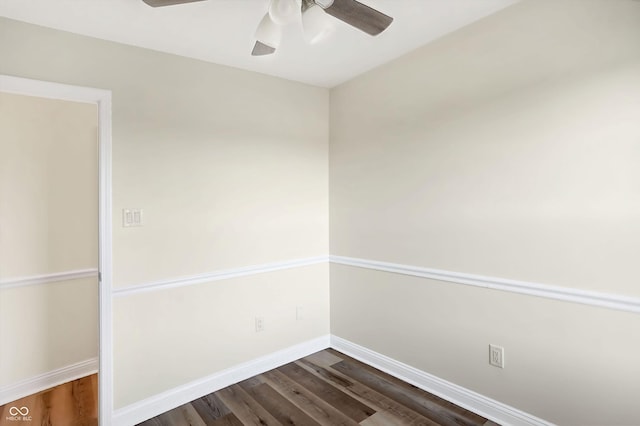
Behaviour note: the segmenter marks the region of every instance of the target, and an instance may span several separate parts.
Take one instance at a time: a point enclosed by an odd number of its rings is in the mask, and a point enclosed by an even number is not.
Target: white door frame
[[[111,108],[111,91],[22,78],[0,74],[0,92],[88,103],[97,105],[98,117],[99,171],[99,346],[99,425],[110,426],[113,410],[112,310],[112,176],[111,139],[112,135]]]

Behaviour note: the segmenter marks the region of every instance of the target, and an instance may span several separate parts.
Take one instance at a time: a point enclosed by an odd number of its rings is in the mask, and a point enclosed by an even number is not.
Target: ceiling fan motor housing
[[[324,9],[331,7],[334,2],[334,0],[314,0],[315,3]]]

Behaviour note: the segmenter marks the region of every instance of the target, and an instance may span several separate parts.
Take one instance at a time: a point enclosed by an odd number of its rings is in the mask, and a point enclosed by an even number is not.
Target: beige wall
[[[0,18],[0,73],[113,90],[113,230],[114,287],[118,288],[238,267],[328,254],[328,90],[143,49],[97,40]],[[242,279],[242,297],[236,279],[114,299],[115,402],[117,408],[228,366],[233,359],[240,362],[328,333],[328,271],[318,266]],[[143,208],[145,224],[140,228],[121,228],[122,208]],[[270,339],[254,332],[254,324],[247,316],[264,315]],[[295,322],[296,305],[311,313],[307,321]],[[198,332],[198,339],[180,339],[174,334]],[[223,316],[221,312],[243,312],[243,316]],[[291,292],[291,298],[282,299],[283,288]],[[163,376],[141,384],[141,379],[159,375]],[[292,312],[289,322],[279,319]],[[239,341],[235,335],[245,335],[247,341]],[[259,304],[251,297],[261,293]],[[279,290],[264,293],[267,287]]]
[[[192,380],[196,380],[267,354],[328,334],[329,298],[328,286],[329,269],[326,263],[276,272],[142,294],[117,299],[114,314],[116,331],[115,360],[116,383],[127,383],[127,390],[116,393],[116,406],[123,406],[153,395],[160,390],[171,389]],[[255,333],[255,315],[264,317],[264,332]],[[302,320],[296,320],[296,306],[303,307]]]
[[[638,297],[637,255],[640,251],[639,135],[640,131],[640,3],[633,1],[562,1],[524,1],[332,90],[331,95],[330,194],[331,254],[591,290]],[[640,343],[631,337],[640,329],[639,315],[463,286],[333,265],[331,269],[332,333],[548,420],[562,424],[640,424],[636,398],[640,390]],[[488,343],[504,345],[507,367],[503,370],[488,366]]]
[[[0,283],[21,278],[97,268],[98,250],[97,225],[98,218],[97,137],[97,117],[95,105],[0,93]],[[98,356],[98,323],[97,278],[83,279],[0,289],[0,338],[3,348],[0,352],[0,386],[8,385]]]
[[[631,264],[639,248],[637,168],[639,61],[639,3],[627,0],[522,2],[333,90],[329,91],[238,70],[0,19],[0,73],[113,90],[114,182],[114,284],[117,288],[240,266],[326,254],[330,235],[332,254],[373,259],[634,296],[639,296]],[[331,332],[543,418],[562,424],[631,424],[640,422],[634,409],[640,349],[632,337],[639,324],[638,315],[341,266],[331,266]],[[315,266],[116,298],[114,306],[115,399],[118,408],[222,369],[329,332],[328,268]],[[119,226],[122,207],[144,208],[145,227],[124,229]],[[500,370],[487,366],[487,344],[505,345],[507,369]],[[265,316],[266,332],[254,333],[254,316]],[[295,322],[295,306],[305,306],[305,322]],[[328,176],[331,190],[330,233],[328,225]],[[330,177],[327,168],[327,141],[331,139]],[[551,346],[555,360],[541,359]]]
[[[98,293],[97,280],[93,278],[84,278],[71,281],[65,281],[0,290],[0,337],[3,343],[0,353],[0,387],[14,385],[25,380],[98,357]]]

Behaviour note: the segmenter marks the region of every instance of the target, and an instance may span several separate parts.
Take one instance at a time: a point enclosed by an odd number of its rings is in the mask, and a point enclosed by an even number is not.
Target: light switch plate
[[[143,226],[143,210],[135,208],[129,208],[127,209],[123,209],[123,227],[138,227]]]

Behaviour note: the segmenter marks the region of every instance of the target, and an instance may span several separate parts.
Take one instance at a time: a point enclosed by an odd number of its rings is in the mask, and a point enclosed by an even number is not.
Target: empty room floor
[[[364,425],[368,426],[409,425],[448,425],[489,426],[495,423],[415,387],[332,349],[327,349],[220,390],[144,422],[139,426],[299,425]]]

